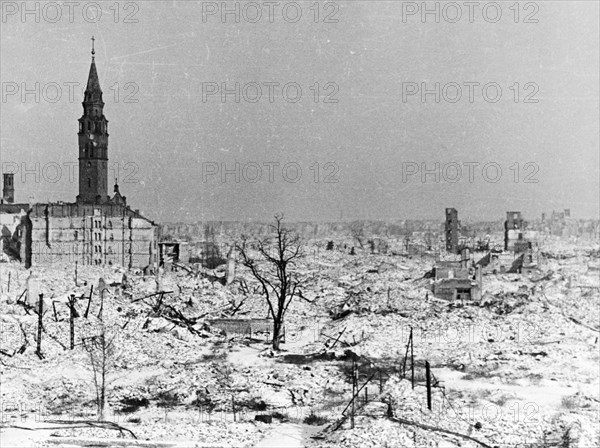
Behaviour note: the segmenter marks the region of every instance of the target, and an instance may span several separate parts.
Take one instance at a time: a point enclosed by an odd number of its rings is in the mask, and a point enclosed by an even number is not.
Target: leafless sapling
[[[93,380],[96,395],[97,417],[99,421],[105,421],[105,412],[107,400],[107,389],[109,381],[109,375],[114,371],[116,361],[118,356],[117,337],[118,333],[116,329],[107,329],[105,324],[100,321],[100,330],[98,335],[88,338],[83,339],[83,345],[88,355],[89,364],[92,370]]]

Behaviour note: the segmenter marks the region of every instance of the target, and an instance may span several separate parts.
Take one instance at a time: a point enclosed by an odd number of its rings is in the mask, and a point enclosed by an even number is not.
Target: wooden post
[[[412,388],[413,390],[415,386],[414,367],[414,351],[413,332],[412,328],[411,326],[410,340],[411,360],[411,378]]]
[[[366,404],[368,401],[368,386],[365,386],[364,403]]]
[[[38,311],[38,317],[37,340],[37,345],[36,352],[37,356],[41,359],[43,358],[41,351],[42,327],[43,304],[43,294],[39,294]]]
[[[382,373],[380,369],[379,372],[379,389],[380,395],[383,391],[383,386]]]
[[[104,289],[103,289],[100,291],[101,299],[100,307],[98,317],[101,322],[103,319],[103,313]],[[90,301],[91,299],[91,293],[90,295]]]
[[[156,261],[155,266],[155,279],[156,291],[158,292],[162,289],[161,284],[159,268],[160,269],[159,263],[160,265],[159,261]],[[160,258],[159,254],[158,256],[157,254],[157,260]],[[171,265],[171,270],[173,270],[173,268]],[[166,264],[165,267],[167,266]]]
[[[426,372],[426,378],[427,398],[427,405],[429,411],[430,409],[430,412],[432,408],[431,397],[431,378],[430,365],[428,361],[425,362]]]
[[[232,394],[231,399],[232,403],[233,421],[236,422],[236,413],[235,406],[234,397]]]
[[[17,299],[16,302],[17,303],[21,303],[22,301],[23,296],[24,296],[27,291],[27,289],[24,289],[24,290]],[[28,311],[27,312],[29,315]]]
[[[78,268],[78,263],[79,262],[75,261],[75,278],[74,276],[75,284],[76,288],[78,285],[78,273],[77,266]]]
[[[351,419],[351,429],[354,429],[355,425],[355,418],[354,420],[355,414],[356,382],[356,362],[354,358],[353,357],[352,366],[352,398]]]
[[[412,337],[413,329],[414,328],[410,327],[410,333],[406,348],[403,364],[402,369],[402,378],[405,379],[406,377],[406,365],[407,365],[409,349],[412,345]]]
[[[54,313],[55,322],[58,322],[58,319],[55,305],[56,303],[56,301],[53,301],[53,315]]]
[[[157,226],[154,231],[154,235],[153,235],[155,239],[154,243],[155,251],[155,280],[157,288],[157,291],[161,289],[160,282],[160,275],[159,271],[160,267],[160,248],[159,243],[161,236],[161,230],[160,226]]]
[[[7,292],[10,292],[11,276],[11,272],[9,272],[8,275],[8,279]]]
[[[70,318],[70,349],[73,350],[74,348],[74,320],[75,308],[74,310],[75,302],[75,294],[71,295],[71,296],[69,300]]]
[[[84,316],[87,320],[91,302],[91,296],[88,300],[88,301],[85,313],[84,312]],[[84,299],[84,297],[82,294],[81,299]]]

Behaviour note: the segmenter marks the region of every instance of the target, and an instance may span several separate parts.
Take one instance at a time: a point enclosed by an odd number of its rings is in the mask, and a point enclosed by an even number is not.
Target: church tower
[[[108,155],[107,151],[108,141],[108,122],[103,113],[104,104],[95,63],[94,39],[92,36],[92,60],[83,102],[83,114],[79,121],[78,141],[79,145],[79,194],[76,202],[83,203],[104,203],[108,201]]]

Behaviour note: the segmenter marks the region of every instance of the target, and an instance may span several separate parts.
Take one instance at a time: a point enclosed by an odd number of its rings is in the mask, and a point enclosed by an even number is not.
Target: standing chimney
[[[14,203],[14,173],[3,173],[3,201],[9,203]]]

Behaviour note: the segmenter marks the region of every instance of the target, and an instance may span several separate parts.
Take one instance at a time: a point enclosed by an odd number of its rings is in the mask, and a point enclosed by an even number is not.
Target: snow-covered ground
[[[171,306],[187,319],[190,327],[157,312],[158,296],[137,300],[157,292],[157,278],[115,268],[80,266],[76,285],[73,266],[34,266],[29,273],[20,264],[4,263],[0,268],[2,348],[1,364],[2,446],[43,445],[45,440],[66,437],[65,446],[76,440],[117,439],[122,435],[115,429],[77,426],[73,421],[96,421],[95,392],[89,355],[81,344],[70,350],[67,295],[88,296],[94,285],[88,318],[83,317],[88,300],[78,301],[74,338],[97,336],[101,323],[115,340],[114,366],[108,374],[106,419],[132,431],[140,441],[174,443],[180,446],[258,446],[262,447],[331,446],[480,446],[475,440],[492,445],[552,442],[571,437],[571,446],[598,446],[599,278],[590,249],[561,243],[557,251],[576,255],[572,258],[547,258],[541,280],[513,274],[485,275],[481,303],[453,303],[433,298],[424,275],[435,263],[431,258],[320,251],[318,256],[305,259],[296,269],[303,279],[302,298],[292,302],[285,320],[287,339],[280,352],[273,352],[262,334],[251,340],[240,335],[227,335],[206,324],[209,319],[228,317],[244,299],[234,318],[265,318],[266,306],[261,294],[247,294],[238,281],[227,287],[183,271],[162,273],[159,283],[166,294],[161,305]],[[44,294],[43,360],[36,356],[37,315],[16,301],[26,287]],[[352,358],[357,360],[359,386],[369,379],[366,403],[363,390],[357,404],[354,430],[342,412],[352,396],[351,370]],[[416,388],[401,373],[410,327],[413,331]],[[434,378],[431,412],[426,405],[424,362],[429,360]],[[99,278],[107,285],[100,320]],[[272,415],[272,424],[255,421],[255,415]],[[240,269],[237,276],[252,285],[252,276]],[[35,293],[23,299],[35,305]],[[49,430],[30,430],[50,426]]]

